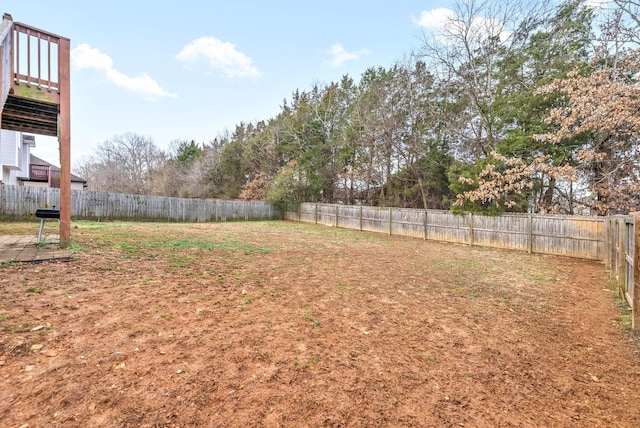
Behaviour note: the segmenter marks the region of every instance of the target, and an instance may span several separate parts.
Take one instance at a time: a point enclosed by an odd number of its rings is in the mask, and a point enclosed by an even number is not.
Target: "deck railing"
[[[15,22],[13,28],[14,45],[15,51],[13,57],[15,62],[13,66],[14,72],[14,81],[19,84],[24,84],[37,86],[42,89],[53,91],[59,91],[59,74],[58,65],[60,36],[20,23]]]
[[[44,181],[48,182],[49,187],[56,188],[60,188],[60,170],[49,165],[34,164],[30,164],[29,175],[29,179],[35,181]]]
[[[48,181],[49,177],[50,165],[30,164],[29,167],[30,168],[29,173],[29,179],[39,181]]]

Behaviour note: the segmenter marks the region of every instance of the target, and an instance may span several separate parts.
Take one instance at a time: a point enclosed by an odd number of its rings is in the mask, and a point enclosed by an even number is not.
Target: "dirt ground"
[[[323,427],[640,427],[640,347],[626,324],[630,312],[616,301],[602,263],[438,243],[309,225],[279,222],[207,224],[107,223],[74,222],[72,232],[75,261],[37,264],[5,264],[0,267],[0,419],[2,427]],[[32,223],[0,223],[0,234],[31,234],[38,227]]]

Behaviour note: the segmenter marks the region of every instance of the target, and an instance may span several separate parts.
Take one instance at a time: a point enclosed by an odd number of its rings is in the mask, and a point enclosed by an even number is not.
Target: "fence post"
[[[603,219],[603,235],[604,251],[604,255],[605,271],[610,275],[611,264],[610,255],[610,248],[611,242],[610,244],[609,229],[609,218],[608,216]]]
[[[318,205],[316,202],[315,207],[315,224],[319,223],[318,222]]]
[[[622,218],[617,219],[618,225],[618,247],[619,247],[617,260],[618,264],[617,268],[618,276],[618,291],[620,299],[624,299],[627,287],[626,255],[626,220]]]
[[[612,219],[610,224],[611,230],[610,236],[611,244],[611,267],[610,278],[617,278],[617,273],[618,265],[617,260],[619,252],[618,241],[619,234],[617,232],[618,223],[617,219]]]
[[[632,328],[635,330],[640,328],[640,212],[635,212],[633,216],[634,224],[634,230],[633,237],[634,241],[633,272],[633,294],[632,299],[633,303],[632,322]]]
[[[468,217],[469,238],[469,246],[473,246],[473,213],[470,213]]]
[[[533,216],[530,214],[528,214],[528,252],[530,255],[533,251]]]
[[[363,208],[364,207],[360,206],[359,213],[359,231],[362,231],[362,227],[363,219],[362,220],[363,214]]]
[[[339,206],[340,205],[336,204],[335,209],[335,227],[338,228],[338,220],[339,210]]]
[[[428,225],[428,212],[425,208],[424,213],[424,222],[423,226],[424,230],[423,240],[427,241]]]
[[[392,207],[389,207],[389,235],[392,235]]]

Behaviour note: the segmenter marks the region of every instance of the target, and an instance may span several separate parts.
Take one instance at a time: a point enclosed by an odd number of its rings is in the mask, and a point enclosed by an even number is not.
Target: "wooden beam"
[[[2,115],[3,129],[25,132],[29,132],[51,136],[58,136],[58,125],[59,105],[53,103],[38,101],[33,99],[14,96],[9,94],[3,107]]]
[[[17,97],[25,98],[54,104],[58,104],[60,96],[57,92],[46,89],[41,88],[35,85],[28,85],[23,83],[21,84],[15,84],[13,88],[13,95]]]
[[[2,129],[34,134],[44,135],[46,136],[57,137],[59,133],[51,131],[51,129],[47,127],[32,126],[28,124],[20,123],[13,123],[6,118],[6,115],[2,125]]]
[[[62,37],[59,44],[59,76],[60,94],[59,129],[60,169],[60,245],[65,248],[70,244],[71,202],[71,172],[70,149],[70,44],[70,40]]]
[[[34,111],[29,111],[26,109],[18,108],[15,106],[8,103],[5,106],[4,116],[17,122],[32,122],[37,124],[41,124],[45,127],[53,123],[57,125],[57,105],[56,108],[56,112],[52,119],[45,113]]]

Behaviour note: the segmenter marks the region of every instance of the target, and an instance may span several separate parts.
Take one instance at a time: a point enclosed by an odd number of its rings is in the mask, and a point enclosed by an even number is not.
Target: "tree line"
[[[252,123],[243,123],[203,144],[189,139],[173,141],[168,152],[160,150],[151,139],[132,133],[116,136],[100,146],[94,156],[81,162],[75,169],[96,190],[184,197],[265,200],[291,204],[307,201],[495,213],[507,211],[522,212],[608,214],[640,210],[640,44],[640,4],[635,0],[605,1],[596,9],[587,1],[492,1],[459,0],[441,30],[423,36],[419,47],[392,66],[368,68],[357,80],[346,74],[337,82],[313,84],[308,91],[294,90],[275,117]]]

